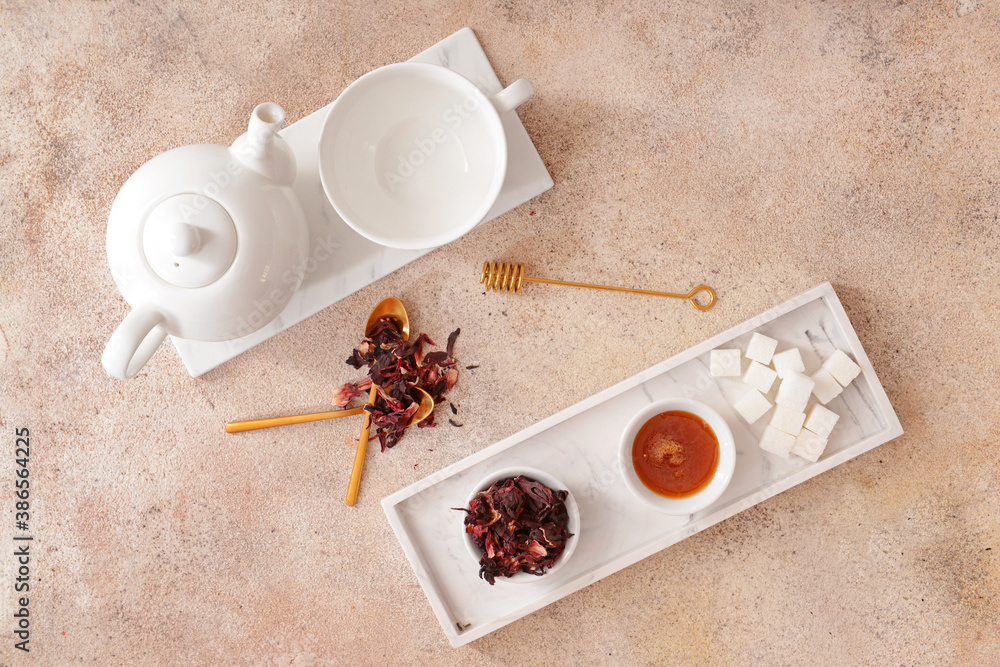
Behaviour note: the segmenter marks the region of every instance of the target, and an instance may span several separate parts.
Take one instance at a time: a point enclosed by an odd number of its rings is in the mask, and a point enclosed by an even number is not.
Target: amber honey
[[[718,440],[710,426],[701,418],[689,412],[676,410],[656,414],[640,428],[633,442],[632,459],[636,474],[645,486],[659,495],[671,498],[681,498],[693,495],[708,485],[716,472],[720,455]]]

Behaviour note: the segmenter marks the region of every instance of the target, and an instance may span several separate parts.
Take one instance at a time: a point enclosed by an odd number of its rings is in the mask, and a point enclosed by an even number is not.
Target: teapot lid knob
[[[227,210],[217,202],[202,195],[182,194],[170,197],[154,207],[147,218],[142,231],[142,246],[147,263],[160,278],[173,285],[186,288],[204,287],[218,280],[229,268],[235,259],[237,244],[236,228]]]
[[[170,252],[179,257],[184,257],[189,256],[197,252],[201,244],[201,240],[198,227],[187,222],[179,221],[169,226],[169,230],[166,234]]]

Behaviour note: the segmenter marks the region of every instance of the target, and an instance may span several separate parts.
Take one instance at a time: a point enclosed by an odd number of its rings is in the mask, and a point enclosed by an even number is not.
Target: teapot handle
[[[123,380],[131,378],[146,364],[166,337],[166,332],[162,325],[163,317],[157,312],[146,306],[141,306],[131,311],[113,333],[106,346],[102,358],[102,364],[110,376]]]

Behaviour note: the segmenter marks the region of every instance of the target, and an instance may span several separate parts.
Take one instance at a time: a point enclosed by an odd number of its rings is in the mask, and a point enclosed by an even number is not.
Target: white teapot
[[[114,281],[132,309],[108,341],[101,360],[109,375],[121,379],[131,378],[143,367],[167,335],[199,341],[220,341],[246,336],[276,318],[301,284],[309,240],[304,213],[291,187],[296,175],[295,157],[286,142],[276,133],[285,119],[284,110],[275,103],[263,103],[253,110],[247,132],[230,145],[200,144],[176,148],[147,161],[124,184],[111,207],[107,233],[107,254]]]

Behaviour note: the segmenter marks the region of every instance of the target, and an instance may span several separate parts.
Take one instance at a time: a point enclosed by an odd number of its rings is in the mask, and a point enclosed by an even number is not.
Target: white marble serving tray
[[[219,342],[203,342],[170,337],[191,376],[199,376],[422,256],[431,250],[402,250],[387,248],[362,237],[341,220],[327,200],[320,181],[318,166],[319,135],[332,103],[280,131],[296,155],[298,173],[293,188],[301,203],[310,229],[310,254],[303,268],[305,275],[302,285],[278,317],[260,330],[239,339]],[[515,111],[502,115],[508,146],[508,170],[501,192],[483,222],[494,219],[550,189],[554,183]],[[465,76],[490,96],[503,88],[476,36],[470,28],[464,28],[409,60],[445,66]]]
[[[384,510],[452,646],[461,646],[839,464],[903,434],[902,427],[831,284],[825,283],[436,473],[382,500]],[[726,419],[736,440],[737,462],[733,480],[724,495],[709,508],[689,517],[672,517],[648,509],[630,494],[620,476],[617,458],[620,436],[631,416],[655,400],[677,396],[694,398],[711,406]],[[522,585],[499,580],[493,588],[478,577],[478,563],[465,551],[462,513],[449,508],[463,506],[476,483],[492,471],[519,464],[545,470],[563,482],[580,506],[581,524],[576,551],[561,570]],[[738,378],[713,378],[709,373],[709,351],[718,347],[739,347],[744,350],[754,330],[779,340],[779,350],[792,346],[800,348],[809,373],[837,348],[852,354],[863,373],[827,406],[841,416],[822,458],[814,464],[794,456],[785,460],[760,450],[757,443],[767,421],[766,417],[749,427],[730,406],[747,389]]]

